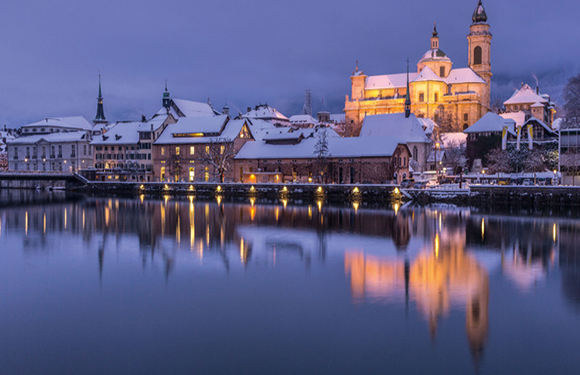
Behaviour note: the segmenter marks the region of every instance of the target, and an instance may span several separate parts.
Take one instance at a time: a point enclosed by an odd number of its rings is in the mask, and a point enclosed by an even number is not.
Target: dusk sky
[[[0,123],[13,127],[52,116],[84,115],[89,121],[95,117],[98,73],[102,75],[107,120],[139,119],[142,114],[150,116],[160,108],[165,78],[173,97],[201,101],[209,98],[218,111],[227,100],[233,115],[261,102],[267,102],[288,116],[300,112],[306,87],[312,90],[314,111],[320,110],[323,98],[326,110],[342,112],[345,95],[350,94],[350,75],[357,59],[366,74],[374,75],[404,72],[408,57],[412,68],[427,49],[434,21],[439,31],[441,49],[449,55],[457,68],[467,66],[467,35],[477,0],[391,1],[296,0],[285,2],[258,0],[242,1],[126,0],[81,1],[77,0],[24,0],[5,2],[0,15],[0,45],[3,55],[0,65]],[[496,93],[512,92],[518,78],[534,85],[533,73],[540,77],[540,86],[557,99],[558,84],[579,71],[580,3],[576,1],[547,2],[538,0],[483,0],[494,37],[492,44],[492,69]]]

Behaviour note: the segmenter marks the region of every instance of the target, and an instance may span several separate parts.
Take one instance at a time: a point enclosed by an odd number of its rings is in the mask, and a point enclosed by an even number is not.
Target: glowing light
[[[357,210],[358,211],[359,206],[359,202],[355,201],[352,204],[356,214]]]
[[[168,185],[166,183],[164,186],[164,190],[169,190],[170,189]]]
[[[222,189],[221,186],[218,185],[216,189],[218,191],[216,192],[221,192]]]
[[[317,203],[318,210],[321,211],[322,205],[322,200],[317,200],[316,205]]]
[[[43,218],[43,234],[46,234],[46,229],[47,225],[46,218],[46,213],[44,213]]]
[[[481,225],[481,233],[482,241],[484,240],[485,230],[485,223],[484,218],[482,218]]]
[[[25,235],[29,234],[28,233],[28,213],[26,210],[25,215]]]
[[[308,207],[308,217],[311,221],[312,217],[312,207],[310,204]]]
[[[169,199],[170,199],[170,196],[169,195],[165,195],[163,196],[164,200],[164,203],[167,204]]]
[[[145,187],[142,183],[140,186],[141,191],[142,190],[146,189],[145,188]]]
[[[285,185],[282,189],[282,192],[287,192],[288,190],[286,186]]]
[[[556,242],[557,238],[557,232],[556,223],[554,223],[553,226],[553,242]]]
[[[142,203],[144,202],[144,194],[140,194],[139,196],[141,204]]]
[[[400,208],[398,203],[395,203],[393,207],[395,214],[396,215],[398,214],[399,208]]]
[[[190,185],[188,189],[189,191],[193,191],[194,190],[194,186],[192,185]]]
[[[320,185],[317,189],[317,190],[318,193],[322,193],[323,191],[323,189]]]
[[[394,193],[394,194],[398,194],[396,195],[400,194],[400,190],[396,187],[395,186]]]
[[[436,232],[434,245],[435,249],[435,255],[437,259],[439,256],[439,234],[437,233]]]
[[[240,241],[240,259],[243,265],[246,262],[247,258],[247,253],[245,249],[244,242],[243,237]]]
[[[251,193],[252,191],[252,193],[256,191],[255,187],[253,186],[251,186],[250,191]]]
[[[312,183],[313,180],[312,177],[309,177],[308,180],[309,183]]]
[[[283,205],[284,208],[286,208],[288,201],[288,199],[281,199],[281,201]]]
[[[358,192],[359,194],[359,190],[358,187],[356,187],[353,189],[353,193],[357,194]]]
[[[217,197],[216,195],[216,201],[218,205],[221,205],[222,199],[222,197],[218,195]]]

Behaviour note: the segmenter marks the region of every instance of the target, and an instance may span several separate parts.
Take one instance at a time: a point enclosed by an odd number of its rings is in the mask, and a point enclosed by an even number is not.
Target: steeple
[[[167,80],[165,80],[165,90],[163,93],[163,101],[162,99],[163,107],[168,111],[168,113],[171,106],[172,101],[169,91],[168,93]]]
[[[410,89],[409,80],[409,61],[407,58],[407,81],[405,103],[405,117],[408,118],[410,117],[411,111]]]
[[[94,124],[100,124],[107,123],[104,113],[103,101],[101,85],[101,77],[99,73],[99,89],[97,101],[98,101],[97,109],[97,113],[95,118],[93,121]]]
[[[438,33],[436,27],[436,23],[434,23],[434,27],[431,40],[431,49],[439,49],[439,40]]]
[[[479,0],[476,8],[473,14],[472,18],[473,24],[482,23],[486,23],[488,18],[485,10],[482,4],[482,0]]]

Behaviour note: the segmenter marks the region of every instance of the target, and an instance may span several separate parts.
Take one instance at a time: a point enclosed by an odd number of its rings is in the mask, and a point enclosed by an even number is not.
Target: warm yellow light
[[[439,255],[439,234],[437,233],[435,237],[435,253],[437,259]]]
[[[220,205],[222,200],[222,197],[218,195],[217,197],[216,195],[216,200],[218,205]]]
[[[553,242],[556,242],[557,238],[557,232],[556,223],[554,223],[553,226]]]
[[[193,191],[194,190],[194,186],[192,185],[190,185],[188,189],[189,191]]]
[[[140,185],[140,189],[143,190],[145,189],[145,187],[142,183],[142,185]]]
[[[396,215],[398,214],[399,208],[400,208],[398,203],[395,203],[393,207],[395,214]]]
[[[288,190],[286,186],[285,185],[282,189],[283,192],[287,192]]]
[[[396,187],[395,186],[394,193],[396,194],[400,194],[400,190]]]
[[[353,193],[359,193],[359,191],[358,187],[356,187],[353,189]]]
[[[256,201],[256,198],[250,198],[251,207],[252,205],[253,207]]]
[[[166,184],[165,183],[164,188],[165,190],[169,190],[169,186]]]
[[[288,201],[288,199],[281,199],[282,203],[284,208],[286,208]]]
[[[251,186],[250,191],[251,192],[255,192],[255,190],[256,190],[254,186]]]
[[[355,211],[355,214],[358,210],[359,206],[359,202],[354,201],[352,204],[353,204],[353,207]]]
[[[317,189],[317,190],[318,193],[322,193],[323,191],[323,189],[320,185]]]
[[[217,189],[216,189],[219,193],[222,189],[221,186],[217,186]]]
[[[481,231],[482,241],[484,240],[485,230],[485,222],[484,218],[482,218],[481,225]]]

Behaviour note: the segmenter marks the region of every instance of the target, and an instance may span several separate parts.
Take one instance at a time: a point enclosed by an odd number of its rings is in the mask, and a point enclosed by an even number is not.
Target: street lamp
[[[438,168],[437,157],[438,151],[440,147],[440,143],[438,142],[436,142],[435,146],[435,163],[436,179],[438,182],[439,178]]]

